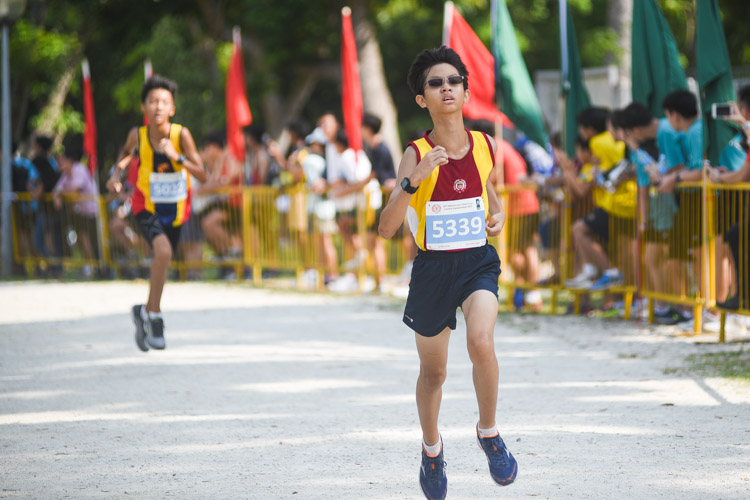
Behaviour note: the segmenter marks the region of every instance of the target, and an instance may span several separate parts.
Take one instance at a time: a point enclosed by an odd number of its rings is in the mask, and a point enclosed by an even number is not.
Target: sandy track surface
[[[168,284],[164,301],[167,351],[142,353],[135,346],[129,308],[145,296],[145,283],[2,283],[0,291],[0,498],[116,498],[381,499],[422,498],[418,483],[420,435],[413,392],[419,367],[412,333],[401,323],[402,301],[376,297],[344,297],[290,293],[219,284]],[[496,326],[496,346],[500,363],[499,428],[519,464],[518,482],[504,489],[493,484],[473,433],[477,415],[462,320],[453,335],[441,417],[451,498],[644,498],[711,499],[750,498],[750,386],[702,377],[683,371],[688,354],[742,348],[742,344],[719,346],[673,336],[628,322],[581,318],[502,315]]]

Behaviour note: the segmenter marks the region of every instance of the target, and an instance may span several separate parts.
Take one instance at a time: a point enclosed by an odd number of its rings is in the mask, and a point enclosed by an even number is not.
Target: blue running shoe
[[[599,291],[606,290],[614,286],[620,285],[624,282],[622,274],[618,271],[614,272],[606,271],[608,272],[603,273],[599,279],[589,288],[589,291]]]
[[[491,475],[494,481],[502,486],[510,485],[516,478],[518,469],[516,461],[512,455],[507,449],[502,439],[498,434],[492,437],[481,438],[477,429],[477,437],[478,443],[485,453],[487,458]]]
[[[447,492],[447,481],[443,451],[442,447],[439,455],[435,457],[429,457],[422,449],[422,461],[420,471],[420,484],[423,492],[428,500],[441,500],[445,499]]]

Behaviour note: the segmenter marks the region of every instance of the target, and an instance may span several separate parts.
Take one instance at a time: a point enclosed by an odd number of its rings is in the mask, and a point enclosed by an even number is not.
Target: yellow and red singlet
[[[164,225],[175,226],[180,226],[188,220],[190,215],[191,199],[190,178],[184,166],[172,161],[164,154],[155,151],[149,139],[147,126],[139,127],[139,143],[138,150],[140,163],[138,169],[137,181],[132,196],[133,214],[146,211],[156,214]],[[182,126],[178,124],[171,124],[169,138],[178,153],[183,154],[180,139]]]
[[[421,250],[452,251],[484,245],[486,241],[486,232],[485,223],[489,212],[486,183],[494,164],[491,144],[488,136],[482,132],[466,130],[470,144],[468,153],[462,159],[450,159],[447,164],[437,166],[425,180],[421,182],[418,189],[411,199],[407,211],[407,219],[416,243]],[[408,144],[417,152],[417,164],[434,146],[428,136],[429,130],[423,137]]]

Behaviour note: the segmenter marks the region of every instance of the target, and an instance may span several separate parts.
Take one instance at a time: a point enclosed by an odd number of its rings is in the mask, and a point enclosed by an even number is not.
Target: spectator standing
[[[369,178],[377,181],[380,193],[373,192],[372,196],[380,196],[379,208],[373,208],[371,203],[368,210],[367,231],[368,247],[373,257],[375,268],[375,277],[377,289],[382,292],[384,291],[384,278],[386,270],[386,254],[383,240],[377,233],[382,207],[385,203],[387,196],[396,186],[396,178],[392,154],[384,142],[380,133],[382,121],[379,117],[369,113],[365,113],[362,126],[362,135],[364,150],[370,161],[373,168]]]

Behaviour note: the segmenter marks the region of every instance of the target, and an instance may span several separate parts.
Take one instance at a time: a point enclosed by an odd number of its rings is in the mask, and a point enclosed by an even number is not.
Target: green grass
[[[750,383],[750,350],[743,349],[738,351],[733,351],[690,355],[686,360],[689,365],[689,369],[706,376],[718,376],[743,382]]]

